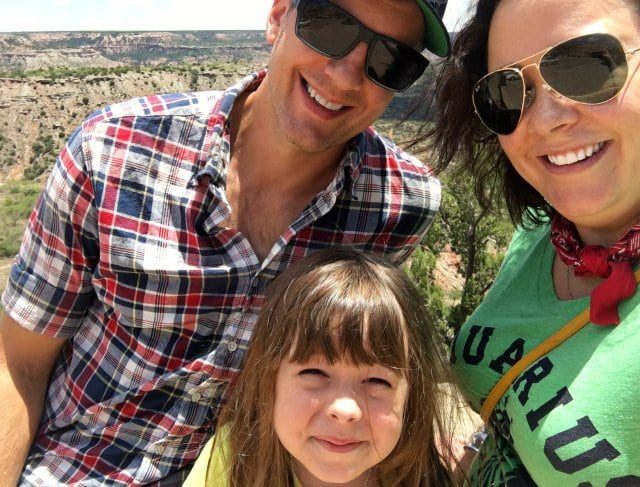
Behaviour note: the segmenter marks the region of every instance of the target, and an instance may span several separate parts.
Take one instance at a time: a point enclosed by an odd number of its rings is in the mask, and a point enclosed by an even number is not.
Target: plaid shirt
[[[334,180],[310,202],[303,212],[280,237],[262,263],[239,231],[221,225],[231,213],[225,194],[226,169],[230,158],[228,114],[238,93],[258,86],[265,72],[252,74],[227,91],[151,96],[113,105],[89,117],[70,139],[61,154],[32,215],[2,300],[5,310],[24,327],[37,332],[68,339],[54,367],[37,436],[29,454],[21,482],[42,485],[137,485],[158,482],[163,485],[179,485],[213,429],[213,422],[230,383],[238,373],[268,283],[289,264],[318,249],[331,245],[348,245],[382,254],[398,264],[406,259],[423,236],[439,204],[440,186],[428,168],[369,129],[351,140]]]

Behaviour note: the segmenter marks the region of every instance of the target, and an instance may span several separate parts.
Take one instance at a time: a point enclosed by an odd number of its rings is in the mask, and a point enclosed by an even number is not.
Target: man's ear
[[[265,36],[268,44],[274,44],[282,27],[285,17],[286,12],[291,0],[274,0],[268,16]]]

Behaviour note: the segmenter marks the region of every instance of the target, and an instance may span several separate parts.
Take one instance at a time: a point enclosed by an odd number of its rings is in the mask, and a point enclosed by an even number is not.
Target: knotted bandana
[[[581,240],[573,223],[558,214],[553,218],[551,229],[551,241],[555,247],[556,252],[562,262],[574,270],[574,274],[579,277],[587,277],[596,276],[606,279],[591,291],[590,316],[590,321],[598,325],[611,325],[619,323],[618,305],[621,301],[630,297],[635,293],[636,283],[632,268],[632,263],[640,254],[640,224],[635,225],[617,242],[608,249],[598,245],[584,245]]]

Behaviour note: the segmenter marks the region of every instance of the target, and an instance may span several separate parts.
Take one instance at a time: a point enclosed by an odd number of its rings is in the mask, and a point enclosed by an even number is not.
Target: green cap
[[[450,38],[447,29],[442,20],[447,3],[447,0],[415,0],[423,12],[425,23],[425,36],[424,40],[426,49],[435,54],[441,57],[445,57],[449,55],[451,48]]]

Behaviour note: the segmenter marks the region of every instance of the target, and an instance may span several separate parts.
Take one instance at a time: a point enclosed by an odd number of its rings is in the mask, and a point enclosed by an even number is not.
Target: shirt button
[[[236,342],[234,341],[232,341],[228,343],[227,347],[230,352],[233,352],[237,350],[238,346]]]
[[[195,401],[199,401],[201,398],[201,394],[199,392],[195,392],[191,394],[192,399]]]
[[[155,444],[153,448],[156,453],[161,454],[164,452],[165,448],[163,445],[159,444]]]

